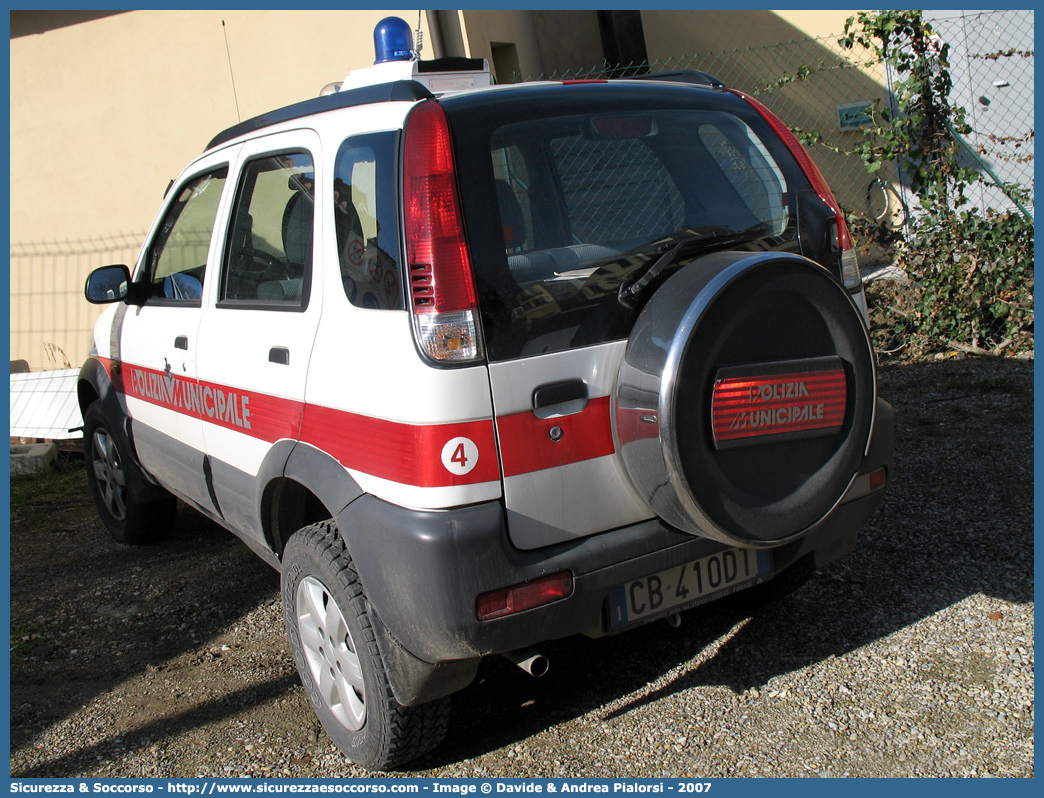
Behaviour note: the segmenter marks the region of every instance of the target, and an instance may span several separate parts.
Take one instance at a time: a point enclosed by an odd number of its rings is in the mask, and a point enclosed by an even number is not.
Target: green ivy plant
[[[967,187],[980,177],[975,170],[960,165],[958,136],[970,133],[963,109],[950,104],[949,46],[938,37],[919,11],[891,11],[862,12],[848,19],[841,45],[852,50],[858,45],[873,55],[868,64],[886,64],[896,76],[892,109],[875,104],[873,121],[856,149],[871,175],[887,162],[898,164],[923,211],[911,220],[910,234],[899,260],[914,284],[915,296],[911,306],[899,309],[897,303],[886,323],[891,334],[903,334],[910,349],[921,355],[945,349],[978,353],[1009,354],[1033,349],[1033,221],[1027,216],[965,208]]]
[[[964,211],[952,215],[944,223],[918,225],[917,241],[904,253],[903,264],[917,287],[913,322],[916,333],[947,348],[980,353],[1002,354],[1033,350],[1033,223],[1020,214],[1004,213],[981,214],[977,211]]]
[[[880,100],[874,103],[874,124],[864,130],[865,139],[856,149],[872,175],[886,162],[897,162],[923,208],[930,212],[938,212],[964,205],[966,185],[978,178],[975,170],[960,166],[958,159],[959,145],[949,130],[965,135],[970,132],[963,109],[952,105],[949,100],[952,84],[949,68],[949,46],[934,31],[920,11],[896,11],[859,12],[847,20],[844,34],[839,41],[842,47],[852,50],[857,44],[874,55],[871,63],[886,64],[896,77],[893,87],[894,108],[882,107]]]

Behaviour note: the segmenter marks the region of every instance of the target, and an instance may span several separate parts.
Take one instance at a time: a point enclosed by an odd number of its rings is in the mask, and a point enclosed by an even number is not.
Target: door
[[[260,538],[258,475],[274,447],[298,440],[304,405],[305,378],[321,310],[322,284],[315,207],[317,192],[334,193],[325,183],[315,153],[319,152],[318,137],[311,131],[298,131],[259,138],[243,146],[216,292],[216,304],[201,319],[196,371],[204,398],[202,425],[208,458],[207,467],[220,513],[233,528]]]
[[[221,249],[214,244],[215,223],[225,202],[224,191],[229,169],[227,161],[206,165],[174,186],[137,267],[135,282],[145,294],[143,305],[127,309],[119,333],[119,360],[136,453],[145,469],[173,492],[202,509],[213,512],[214,506],[203,476],[205,446],[199,412],[199,397],[196,375],[197,332],[204,309],[204,299]]]
[[[636,490],[616,446],[624,437],[656,437],[656,415],[636,416],[634,429],[614,429],[619,375],[628,341],[643,303],[671,272],[693,262],[702,250],[782,248],[795,240],[782,173],[748,125],[729,113],[698,107],[700,93],[671,93],[675,100],[656,108],[624,86],[567,103],[567,93],[553,103],[496,107],[475,130],[456,132],[459,159],[472,158],[472,170],[480,169],[475,154],[485,149],[489,164],[482,163],[493,189],[479,208],[466,192],[464,203],[483,313],[483,337],[488,357],[510,539],[517,548],[530,549],[633,524],[653,516],[653,508]]]
[[[509,533],[517,548],[532,549],[634,523],[650,516],[649,508],[638,498],[616,455],[611,418],[611,397],[625,346],[624,340],[578,344],[583,335],[572,320],[588,313],[586,281],[615,251],[601,243],[624,234],[638,238],[658,232],[674,208],[669,200],[644,202],[645,215],[617,207],[636,170],[619,169],[620,156],[603,142],[590,142],[533,124],[533,130],[508,128],[493,135],[491,150],[508,265],[522,297],[509,334],[523,343],[489,368],[495,411]],[[651,163],[642,163],[642,180],[650,184],[657,175]],[[569,310],[569,302],[582,310]]]

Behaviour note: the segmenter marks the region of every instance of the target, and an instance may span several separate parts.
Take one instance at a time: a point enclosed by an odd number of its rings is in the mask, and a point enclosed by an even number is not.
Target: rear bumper
[[[458,676],[450,681],[470,680],[479,658],[575,634],[597,637],[609,634],[608,597],[614,586],[723,550],[725,544],[673,530],[658,519],[528,552],[511,547],[504,522],[503,506],[497,501],[443,512],[408,511],[365,494],[345,508],[337,518],[376,614],[386,647],[395,646],[397,654],[388,651],[386,659],[418,660],[401,675],[408,682],[413,672],[426,670],[423,664],[445,663],[444,669],[454,670],[449,661],[459,661]],[[885,494],[880,490],[840,504],[822,523],[799,540],[771,550],[773,574],[811,553],[818,568],[846,555],[854,546],[858,530],[870,517]],[[568,570],[575,581],[572,595],[548,605],[487,622],[476,619],[476,599],[480,594]],[[872,447],[859,472],[863,474],[892,464],[894,416],[891,406],[879,400]],[[402,685],[395,692],[401,703],[412,693]],[[433,697],[421,689],[424,700]]]

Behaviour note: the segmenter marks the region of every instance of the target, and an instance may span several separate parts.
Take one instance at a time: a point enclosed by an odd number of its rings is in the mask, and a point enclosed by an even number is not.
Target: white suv
[[[88,480],[108,530],[122,543],[148,543],[170,526],[177,497],[231,530],[281,573],[286,625],[301,679],[328,734],[354,762],[372,769],[392,768],[434,748],[447,732],[449,695],[471,683],[482,657],[503,653],[537,674],[547,663],[529,647],[563,636],[612,634],[737,591],[779,592],[848,552],[882,496],[892,458],[893,411],[878,397],[858,267],[844,218],[822,176],[787,128],[761,104],[699,73],[644,79],[491,86],[482,60],[416,61],[408,56],[350,75],[339,91],[244,122],[219,135],[171,186],[134,268],[106,266],[87,278],[87,300],[107,304],[79,379]]]

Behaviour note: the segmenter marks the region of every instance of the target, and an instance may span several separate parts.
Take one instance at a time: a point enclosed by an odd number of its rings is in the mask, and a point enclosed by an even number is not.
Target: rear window
[[[551,352],[627,337],[637,312],[616,300],[621,281],[651,264],[685,237],[705,237],[708,241],[687,249],[681,264],[722,245],[713,242],[728,239],[730,249],[775,249],[794,239],[789,187],[783,172],[753,128],[735,115],[717,110],[648,110],[577,113],[515,121],[490,128],[487,148],[495,195],[496,249],[476,266],[489,354],[494,361]]]

